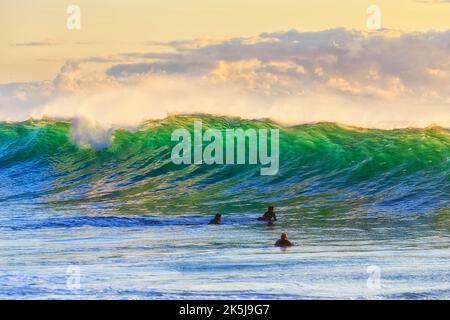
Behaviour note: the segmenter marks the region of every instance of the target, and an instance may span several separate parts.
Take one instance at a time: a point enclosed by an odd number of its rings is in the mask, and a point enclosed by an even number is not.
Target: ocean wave
[[[232,118],[204,116],[200,117],[180,116],[146,123],[133,132],[121,129],[109,132],[93,133],[99,140],[82,137],[83,134],[93,134],[74,127],[70,122],[34,121],[0,124],[0,203],[33,203],[68,207],[82,205],[111,206],[132,208],[136,211],[149,210],[177,212],[198,206],[233,207],[245,205],[274,203],[293,206],[312,196],[316,202],[334,202],[345,201],[360,205],[403,210],[426,210],[447,205],[450,183],[450,135],[448,130],[436,127],[422,129],[378,130],[345,127],[329,123],[284,127],[269,121],[251,121]],[[280,170],[276,176],[261,177],[258,165],[175,165],[170,158],[172,146],[171,133],[176,129],[182,127],[192,131],[194,119],[201,119],[205,128],[276,128],[280,129]],[[89,141],[101,141],[93,146]],[[102,142],[105,136],[108,143]]]

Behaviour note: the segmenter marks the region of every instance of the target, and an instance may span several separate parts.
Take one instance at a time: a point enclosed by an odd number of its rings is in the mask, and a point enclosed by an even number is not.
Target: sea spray
[[[75,144],[81,147],[86,148],[92,148],[96,150],[100,150],[105,148],[110,145],[113,141],[113,135],[114,129],[109,126],[101,124],[93,120],[83,117],[79,117],[72,120],[72,123],[70,133],[71,137]]]
[[[192,114],[207,114],[213,116],[237,117],[250,120],[258,119],[263,120],[268,119],[287,126],[322,122],[338,123],[351,126],[379,129],[392,129],[412,127],[423,128],[433,125],[450,128],[450,115],[448,104],[435,102],[431,104],[412,98],[399,101],[393,100],[380,100],[360,97],[347,99],[343,96],[317,93],[312,95],[298,93],[290,94],[271,94],[267,95],[230,84],[212,84],[194,77],[170,75],[151,75],[136,83],[117,84],[110,88],[85,87],[70,94],[52,95],[44,99],[33,99],[24,106],[15,100],[3,102],[0,98],[0,121],[22,121],[32,119],[67,120],[82,117],[117,128],[126,128],[140,125],[148,120],[162,120],[170,116]]]

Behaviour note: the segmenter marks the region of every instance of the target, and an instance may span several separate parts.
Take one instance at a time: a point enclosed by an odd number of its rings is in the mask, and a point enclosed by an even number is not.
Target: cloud
[[[145,44],[151,46],[162,46],[171,47],[176,49],[180,51],[183,50],[193,50],[202,48],[210,45],[222,43],[222,40],[213,38],[203,37],[204,38],[199,38],[192,40],[181,40],[165,42],[151,41],[146,42]]]
[[[9,44],[10,46],[21,47],[46,46],[57,46],[66,44],[70,44],[82,46],[88,45],[89,46],[100,44],[100,42],[85,41],[85,42],[81,41],[70,43],[65,43],[59,42],[52,40],[47,40],[45,41],[37,41],[23,42],[11,43]]]
[[[27,116],[75,117],[79,115],[111,123],[128,125],[149,119],[165,117],[172,114],[196,112],[239,116],[249,118],[269,118],[288,124],[322,121],[334,121],[352,125],[388,128],[407,126],[426,126],[434,123],[450,128],[450,31],[415,33],[404,33],[385,30],[370,32],[342,29],[332,29],[318,32],[305,32],[294,30],[221,40],[203,39],[164,42],[170,50],[163,52],[130,52],[117,55],[90,57],[66,62],[52,81],[40,83],[0,85],[0,107],[10,111],[0,111],[0,120],[12,117],[11,107],[2,107],[5,102],[18,108],[23,105],[33,112]],[[103,65],[105,72],[93,74],[83,67],[86,63]],[[44,89],[41,97],[37,88],[41,85]]]
[[[200,67],[202,67],[202,63],[195,64],[193,63],[189,64],[173,62],[156,62],[152,63],[141,63],[119,64],[112,67],[108,69],[106,73],[111,76],[118,77],[123,77],[144,74],[150,73],[171,74],[187,74],[190,72],[195,72]]]
[[[22,47],[26,47],[43,46],[55,46],[63,44],[53,41],[36,41],[34,42],[25,42],[13,43],[9,45],[11,46]]]
[[[320,32],[302,32],[294,30],[276,33],[264,33],[256,37],[230,39],[219,42],[211,42],[198,46],[195,39],[191,47],[187,41],[183,41],[182,50],[177,42],[171,42],[177,52],[161,53],[133,53],[127,54],[135,57],[156,59],[159,61],[148,63],[133,63],[114,65],[106,73],[114,77],[124,77],[151,73],[197,75],[202,75],[216,81],[225,81],[245,83],[251,88],[265,88],[274,92],[288,92],[295,94],[305,90],[321,90],[332,91],[344,95],[369,96],[375,98],[393,98],[411,96],[423,98],[433,96],[443,99],[450,98],[447,86],[450,80],[450,31],[421,33],[395,34],[388,30],[372,33],[341,29],[333,29]]]
[[[428,4],[446,4],[450,3],[450,0],[414,0],[414,2]]]

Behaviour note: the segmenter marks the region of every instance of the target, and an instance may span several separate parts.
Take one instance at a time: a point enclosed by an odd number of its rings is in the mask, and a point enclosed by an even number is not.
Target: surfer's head
[[[274,207],[273,206],[269,206],[268,208],[268,212],[273,212],[274,211]]]
[[[212,220],[210,220],[209,224],[220,224],[221,222],[221,214],[216,214]]]
[[[281,239],[284,240],[288,240],[288,234],[286,233],[282,233],[281,235]]]

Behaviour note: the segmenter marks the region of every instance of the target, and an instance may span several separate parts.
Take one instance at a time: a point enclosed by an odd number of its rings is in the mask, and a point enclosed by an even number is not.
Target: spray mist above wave
[[[101,150],[106,148],[113,142],[114,138],[114,128],[100,124],[91,120],[86,118],[79,117],[72,120],[70,135],[73,142],[78,146],[82,148],[92,148],[96,150]]]
[[[181,76],[155,75],[136,82],[101,88],[89,88],[65,94],[52,95],[44,103],[40,102],[22,109],[14,105],[8,106],[2,105],[0,109],[0,121],[16,122],[31,119],[72,119],[83,118],[90,122],[94,127],[134,129],[147,120],[160,120],[172,115],[195,114],[209,114],[215,116],[239,117],[245,119],[270,119],[279,124],[289,126],[308,123],[329,122],[365,128],[390,129],[413,127],[422,128],[433,125],[450,128],[450,114],[448,104],[423,104],[413,101],[383,101],[358,98],[350,99],[325,93],[305,94],[273,94],[249,90],[238,85],[224,84],[213,84],[203,79]]]

